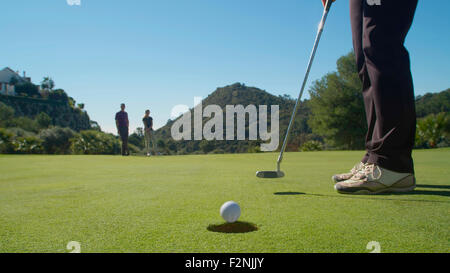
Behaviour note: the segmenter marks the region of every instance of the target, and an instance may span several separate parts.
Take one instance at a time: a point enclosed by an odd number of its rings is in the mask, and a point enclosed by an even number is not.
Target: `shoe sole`
[[[416,186],[410,186],[412,187],[402,188],[388,188],[382,189],[378,191],[362,190],[354,192],[349,192],[337,190],[337,192],[341,194],[360,195],[374,195],[382,193],[395,193],[410,192],[415,190]]]
[[[336,184],[334,187],[337,192],[341,194],[361,195],[374,195],[382,193],[400,193],[411,192],[415,190],[416,186],[416,180],[414,177],[414,185],[413,185],[409,187],[389,187],[375,191],[371,191],[367,189],[361,190],[355,192],[351,192],[343,191],[336,189]],[[398,183],[401,181],[397,182]]]

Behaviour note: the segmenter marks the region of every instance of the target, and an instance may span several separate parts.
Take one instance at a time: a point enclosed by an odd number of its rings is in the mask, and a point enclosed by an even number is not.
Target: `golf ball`
[[[228,201],[221,206],[220,210],[220,214],[225,221],[229,223],[233,223],[237,221],[239,219],[241,212],[240,206],[235,202],[233,201]]]

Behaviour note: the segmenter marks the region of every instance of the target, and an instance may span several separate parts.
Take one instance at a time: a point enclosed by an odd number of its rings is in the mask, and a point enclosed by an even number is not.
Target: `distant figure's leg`
[[[157,145],[155,139],[154,133],[155,132],[151,131],[151,139],[153,151],[156,156],[157,154]]]
[[[121,155],[125,155],[125,147],[124,136],[123,129],[119,129],[120,136],[121,142]]]
[[[413,161],[411,155],[414,144],[416,125],[416,120],[413,81],[411,75],[409,54],[403,44],[412,23],[418,0],[401,0],[389,1],[383,0],[380,5],[369,5],[368,1],[363,1],[363,13],[362,48],[364,53],[366,70],[369,78],[364,85],[364,99],[369,127],[366,147],[369,154],[368,163],[373,163],[386,169],[404,173],[414,173]],[[363,74],[363,82],[367,75]]]
[[[150,138],[151,136],[149,132],[147,131],[146,130],[144,134],[145,144],[145,150],[147,155],[151,154],[150,153]]]
[[[125,145],[126,156],[127,155],[131,154],[129,153],[128,142],[128,135],[129,137],[128,127],[126,130],[124,143]]]
[[[125,128],[120,128],[119,131],[122,143],[122,155],[127,155],[129,154],[128,145],[128,128],[124,127]]]

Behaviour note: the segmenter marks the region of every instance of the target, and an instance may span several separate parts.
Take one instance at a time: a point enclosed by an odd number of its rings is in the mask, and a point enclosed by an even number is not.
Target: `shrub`
[[[206,154],[214,150],[214,143],[212,141],[202,140],[199,145],[200,149]]]
[[[33,136],[30,136],[26,137],[17,137],[14,141],[13,139],[12,143],[14,147],[14,151],[15,153],[24,154],[39,154],[43,153],[44,149],[42,146],[42,141],[40,138]]]
[[[27,117],[23,116],[21,116],[8,121],[8,127],[16,127],[21,128],[26,131],[37,133],[39,131],[39,127],[36,121]]]
[[[58,90],[51,91],[49,92],[48,99],[53,100],[61,101],[65,102],[69,102],[69,98],[66,92],[62,89],[56,89]]]
[[[39,97],[40,95],[38,86],[35,85],[29,82],[22,82],[24,83],[20,83],[15,86],[15,92],[18,94],[31,97],[36,96],[34,97]]]
[[[444,144],[449,142],[450,122],[450,114],[446,113],[442,113],[435,115],[436,114],[431,114],[422,119],[418,120],[417,125],[415,145],[418,148],[435,148]]]
[[[71,139],[71,149],[73,153],[78,154],[87,154],[91,155],[98,154],[119,154],[121,149],[119,140],[112,134],[108,134],[94,130],[88,130],[82,131],[78,135]]]
[[[70,154],[71,150],[71,139],[76,136],[76,133],[72,130],[68,128],[55,127],[47,129],[40,131],[40,138],[43,140],[42,145],[45,152],[49,154]]]
[[[13,138],[13,134],[9,132],[5,129],[4,128],[0,128],[0,153],[13,153],[14,151],[14,146],[12,143]]]
[[[323,144],[320,142],[316,140],[311,140],[306,142],[298,149],[303,152],[308,151],[322,151],[323,149]]]
[[[37,115],[35,119],[39,128],[44,129],[46,129],[51,125],[52,121],[51,117],[47,114],[45,112],[41,112],[41,113]]]
[[[13,108],[1,102],[0,103],[0,126],[4,127],[8,127],[8,123],[12,118],[13,120],[14,116],[15,112]]]
[[[128,143],[128,148],[130,153],[133,154],[138,154],[142,153],[143,154],[141,149],[138,147],[130,143]]]
[[[36,136],[36,134],[32,132],[27,131],[21,128],[15,127],[11,127],[13,128],[7,128],[6,130],[14,136],[14,138],[21,137],[27,137]]]
[[[144,147],[144,137],[139,135],[135,133],[134,133],[130,135],[128,139],[129,144],[131,144],[139,148],[139,149],[143,149]]]
[[[248,149],[248,153],[261,153],[261,151],[260,146],[250,146]]]

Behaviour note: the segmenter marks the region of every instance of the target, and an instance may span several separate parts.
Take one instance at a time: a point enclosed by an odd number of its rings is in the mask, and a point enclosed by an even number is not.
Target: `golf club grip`
[[[308,64],[304,79],[302,85],[301,90],[293,110],[289,124],[286,133],[279,156],[277,162],[277,170],[280,171],[280,166],[287,143],[288,137],[296,115],[300,101],[304,91],[309,75],[312,65],[318,46],[328,14],[328,12],[331,7],[332,0],[328,0],[325,8],[323,14],[316,37],[311,55]]]

